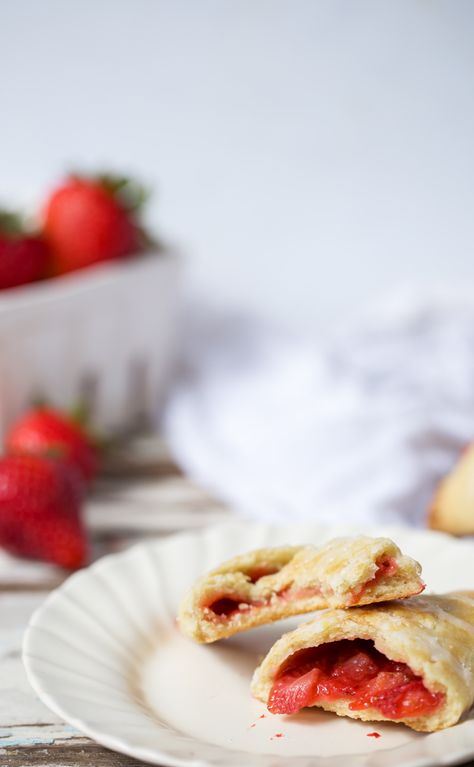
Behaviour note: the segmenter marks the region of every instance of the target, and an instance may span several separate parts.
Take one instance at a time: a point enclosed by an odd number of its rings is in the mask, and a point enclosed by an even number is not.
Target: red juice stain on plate
[[[250,726],[250,728],[254,728],[256,725],[256,723],[252,723]]]
[[[265,716],[267,715],[263,714],[258,717],[259,719],[263,719],[267,717]]]
[[[379,732],[373,731],[375,732],[367,733],[367,737],[380,738],[381,736]]]
[[[276,733],[274,737],[276,738],[280,738],[284,737],[284,734],[282,733]]]

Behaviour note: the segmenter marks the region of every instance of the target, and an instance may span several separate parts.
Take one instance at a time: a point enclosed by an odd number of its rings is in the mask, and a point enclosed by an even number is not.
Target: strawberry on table
[[[105,175],[92,178],[72,176],[50,196],[44,215],[44,235],[52,251],[52,274],[59,275],[101,262],[124,258],[144,247],[146,239],[139,221],[139,210],[145,198],[144,189],[127,179]]]
[[[54,458],[78,470],[85,482],[89,483],[93,480],[98,470],[99,460],[99,454],[98,450],[81,425],[70,417],[51,408],[45,407],[37,407],[30,410],[14,424],[6,435],[5,442],[7,452],[13,454],[34,454]]]
[[[0,289],[11,288],[36,281],[45,276],[48,256],[46,244],[40,237],[28,232],[19,216],[10,212],[0,211]]]
[[[7,456],[0,459],[0,545],[14,555],[46,561],[68,569],[76,569],[87,563],[88,541],[80,516],[80,508],[83,492],[83,486],[79,475],[63,464],[47,458],[31,455],[19,456]]]

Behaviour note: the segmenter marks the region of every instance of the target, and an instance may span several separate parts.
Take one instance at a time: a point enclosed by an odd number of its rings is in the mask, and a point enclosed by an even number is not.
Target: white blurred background
[[[286,321],[317,328],[399,285],[468,282],[474,277],[473,235],[474,149],[474,4],[468,0],[324,0],[70,0],[0,0],[1,199],[33,199],[65,169],[109,165],[141,174],[159,190],[152,209],[155,224],[186,251],[189,264],[188,279],[191,289],[227,303],[244,304]]]

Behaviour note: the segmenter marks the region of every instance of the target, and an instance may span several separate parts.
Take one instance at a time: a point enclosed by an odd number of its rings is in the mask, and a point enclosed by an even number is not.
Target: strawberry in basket
[[[46,206],[44,220],[44,235],[50,247],[52,256],[51,271],[53,275],[61,275],[96,263],[124,258],[143,249],[147,239],[139,220],[140,210],[146,196],[143,188],[126,178],[104,175],[93,178],[72,176],[50,196]]]
[[[48,253],[46,245],[40,237],[26,229],[21,217],[13,213],[5,211],[0,211],[0,289],[12,288],[39,280],[45,275],[47,265]]]

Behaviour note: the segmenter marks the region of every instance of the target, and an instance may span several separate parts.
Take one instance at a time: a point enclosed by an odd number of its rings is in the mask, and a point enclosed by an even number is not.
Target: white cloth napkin
[[[452,464],[463,445],[474,437],[474,301],[403,295],[381,305],[320,343],[276,329],[258,320],[203,310],[192,312],[188,322],[184,369],[166,409],[164,427],[173,451],[185,470],[243,513],[266,521],[393,522],[422,525],[435,485]]]

